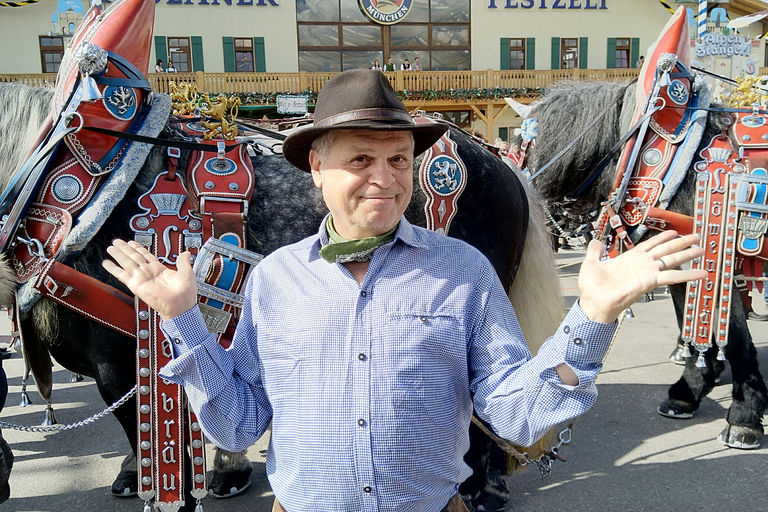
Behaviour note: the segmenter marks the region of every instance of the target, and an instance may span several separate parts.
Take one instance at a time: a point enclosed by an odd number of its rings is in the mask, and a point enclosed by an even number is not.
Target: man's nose
[[[385,160],[378,160],[371,167],[370,183],[374,183],[383,188],[387,188],[395,182],[394,172],[390,164]]]

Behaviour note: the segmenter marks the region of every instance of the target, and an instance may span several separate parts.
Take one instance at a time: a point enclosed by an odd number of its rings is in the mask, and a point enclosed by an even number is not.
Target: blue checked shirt
[[[413,226],[403,218],[394,240],[376,250],[361,286],[344,265],[323,261],[318,250],[328,240],[323,226],[317,235],[279,250],[263,260],[250,275],[245,292],[247,299],[232,345],[225,351],[207,332],[197,307],[162,325],[175,346],[176,358],[162,369],[162,377],[183,385],[207,436],[217,445],[232,451],[243,451],[261,437],[272,421],[272,436],[267,456],[267,473],[276,496],[287,511],[401,512],[441,510],[471,472],[462,459],[469,446],[468,431],[473,409],[501,436],[523,446],[531,445],[553,425],[584,413],[597,398],[595,380],[616,325],[590,322],[578,305],[573,308],[556,334],[543,345],[538,356],[532,359],[508,299],[489,261],[478,251],[464,242]],[[562,385],[553,367],[566,361],[580,378],[577,387]]]

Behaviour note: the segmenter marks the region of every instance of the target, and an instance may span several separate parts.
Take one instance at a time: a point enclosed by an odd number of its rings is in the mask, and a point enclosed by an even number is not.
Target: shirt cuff
[[[582,309],[577,301],[567,315],[554,335],[542,348],[539,353],[540,364],[543,370],[541,378],[545,381],[568,390],[591,386],[602,367],[602,362],[610,346],[618,326],[618,321],[609,324],[591,321]],[[579,386],[568,386],[562,383],[554,367],[566,363],[574,372],[579,380]]]
[[[201,345],[208,336],[208,330],[199,307],[195,306],[180,315],[168,320],[164,320],[160,326],[167,339],[169,339],[173,348],[174,357],[191,350],[195,347]]]

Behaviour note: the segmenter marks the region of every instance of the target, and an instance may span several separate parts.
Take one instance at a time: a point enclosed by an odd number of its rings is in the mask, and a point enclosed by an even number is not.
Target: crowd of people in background
[[[380,61],[376,59],[371,69],[381,71],[394,71],[399,68],[395,64],[392,57],[388,57],[387,61],[383,67],[380,65]],[[407,57],[399,67],[400,70],[405,71],[422,71],[419,61],[419,57],[415,57],[412,64]]]

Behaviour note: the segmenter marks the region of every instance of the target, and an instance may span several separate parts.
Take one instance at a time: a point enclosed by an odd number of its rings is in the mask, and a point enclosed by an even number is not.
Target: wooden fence
[[[596,80],[628,82],[638,75],[638,69],[541,70],[489,70],[483,71],[421,71],[409,72],[397,71],[384,73],[395,90],[419,91],[426,90],[485,89],[501,88],[510,89],[525,89],[546,88],[561,80]],[[150,73],[148,78],[153,91],[169,93],[169,81],[196,83],[198,92],[219,93],[300,93],[308,90],[318,92],[335,73],[313,73],[307,72],[285,73],[217,73],[195,72],[191,73]],[[14,82],[32,86],[54,86],[56,74],[0,74],[0,82]]]

